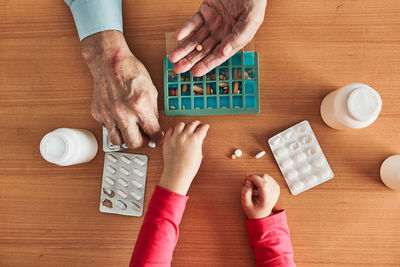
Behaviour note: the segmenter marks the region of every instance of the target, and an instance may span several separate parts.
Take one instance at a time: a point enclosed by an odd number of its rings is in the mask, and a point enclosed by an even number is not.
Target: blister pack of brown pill
[[[143,213],[145,186],[147,173],[148,157],[144,155],[138,154],[111,152],[105,154],[100,203],[100,211],[106,213],[112,213],[116,214],[141,217]]]

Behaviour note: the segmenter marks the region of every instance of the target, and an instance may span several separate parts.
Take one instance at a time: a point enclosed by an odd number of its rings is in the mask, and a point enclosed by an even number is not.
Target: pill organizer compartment
[[[112,152],[110,153],[105,153],[104,166],[99,210],[102,212],[140,217],[143,213],[144,199],[148,160],[146,155]]]
[[[272,152],[284,178],[292,194],[296,195],[301,193],[333,178],[334,175],[331,169],[311,127],[308,121],[303,121],[286,130],[270,138],[268,142]]]
[[[203,76],[199,77],[192,77],[189,72],[179,74],[175,74],[172,69],[174,65],[169,61],[167,56],[164,57],[164,101],[165,115],[170,116],[195,115],[243,114],[256,113],[260,113],[259,88],[258,59],[258,53],[247,51],[245,52],[239,52],[219,66]]]

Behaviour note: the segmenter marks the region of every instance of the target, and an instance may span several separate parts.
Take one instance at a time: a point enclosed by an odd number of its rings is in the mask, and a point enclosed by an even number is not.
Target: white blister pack
[[[138,154],[110,152],[112,153],[105,153],[105,155],[100,203],[100,212],[141,217],[143,213],[144,197],[147,172],[148,160],[147,156]]]
[[[110,142],[107,129],[104,126],[103,129],[103,151],[106,152],[114,152],[124,150],[128,148],[124,143],[122,146],[114,145]]]
[[[292,194],[296,195],[327,181],[333,178],[334,175],[331,169],[311,127],[308,121],[305,120],[274,136],[269,139],[268,142],[272,152],[284,178]]]

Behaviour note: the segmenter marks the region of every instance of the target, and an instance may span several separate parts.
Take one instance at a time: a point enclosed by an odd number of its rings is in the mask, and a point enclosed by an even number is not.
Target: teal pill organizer
[[[233,114],[247,114],[260,112],[258,52],[238,52],[231,58],[202,77],[193,77],[189,72],[178,74],[173,72],[173,64],[168,60],[168,56],[164,57],[163,65],[164,75],[164,102],[165,116],[206,115]]]

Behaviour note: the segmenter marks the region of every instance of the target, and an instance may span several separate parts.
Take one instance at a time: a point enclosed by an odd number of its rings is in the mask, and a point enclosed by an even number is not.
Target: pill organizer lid
[[[366,121],[377,117],[381,110],[382,106],[382,101],[380,95],[373,89],[367,86],[363,86],[352,91],[349,96],[347,103],[348,109],[351,115],[356,119],[362,121]]]
[[[44,159],[52,163],[58,164],[64,161],[68,157],[70,150],[69,138],[65,134],[57,132],[50,132],[43,137],[40,144],[40,152]]]

